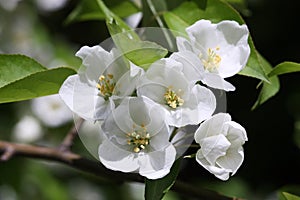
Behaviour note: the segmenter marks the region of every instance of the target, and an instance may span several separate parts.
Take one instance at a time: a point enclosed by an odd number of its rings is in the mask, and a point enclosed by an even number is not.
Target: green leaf
[[[286,200],[300,200],[300,197],[286,192],[282,192],[282,194]]]
[[[272,76],[274,77],[270,77],[268,82],[266,81],[262,81],[263,85],[257,100],[254,105],[253,104],[252,110],[256,108],[260,105],[267,101],[268,99],[272,97],[278,92],[280,88],[280,84],[279,80],[277,76]],[[268,73],[272,71],[272,67],[260,54],[259,56],[260,61],[261,59],[261,63],[265,70],[267,74]]]
[[[166,49],[155,43],[154,42],[137,40],[133,42],[130,38],[128,38],[127,34],[124,34],[120,33],[122,34],[117,34],[112,36],[112,37],[124,54],[127,59],[128,59],[135,64],[147,70],[151,63],[162,58],[166,56],[168,52],[167,49]]]
[[[145,184],[146,184],[145,189],[145,200],[158,200],[162,199],[167,192],[168,192],[175,182],[179,171],[181,160],[181,158],[179,158],[173,165],[171,169],[169,174],[164,177],[160,179],[154,180],[146,179]]]
[[[177,37],[178,36],[188,37],[186,32],[185,31],[186,27],[190,26],[189,25],[188,23],[183,20],[183,19],[171,12],[166,12],[164,15],[164,19],[166,23],[167,23],[169,28],[171,29],[173,34]]]
[[[111,35],[113,40],[118,48],[124,53],[125,57],[135,64],[146,69],[147,69],[150,64],[157,60],[166,56],[168,52],[165,48],[153,42],[146,41],[142,41],[138,35],[121,19],[107,8],[105,4],[102,1],[98,0],[99,6],[105,14],[106,18],[107,26]]]
[[[30,75],[35,73],[38,72],[43,71],[47,69],[34,60],[30,58],[23,55],[6,55],[2,54],[1,56],[0,54],[0,88],[4,87],[4,86]]]
[[[275,66],[273,70],[267,75],[270,77],[271,77],[275,75],[279,75],[289,73],[296,72],[300,72],[300,65],[299,63],[289,62],[283,62]]]
[[[300,65],[299,63],[289,62],[284,62],[277,65],[273,68],[271,66],[266,60],[259,55],[261,60],[262,66],[264,66],[265,71],[268,75],[269,76],[269,80],[268,82],[264,81],[262,89],[256,102],[252,108],[253,109],[257,108],[257,107],[265,102],[270,98],[274,96],[279,90],[280,89],[280,85],[279,80],[277,76],[283,74],[296,72],[300,72]]]
[[[84,0],[86,1],[81,1],[78,5],[70,14],[67,18],[65,22],[66,24],[76,21],[98,20],[105,20],[105,15],[102,11],[98,9],[98,5],[96,1],[94,0]],[[116,1],[110,1],[109,5],[108,6],[114,13],[118,13],[118,16],[122,17],[126,17],[131,15],[132,14],[139,12],[140,10],[133,2],[128,0],[124,1],[125,0],[121,1],[120,0]]]
[[[75,73],[73,69],[61,67],[61,68],[50,69],[31,74],[19,80],[17,80],[0,88],[0,103],[13,102],[17,101],[26,100],[42,96],[54,94],[58,92],[61,85],[67,77]]]
[[[201,9],[196,3],[192,2],[185,2],[171,12],[166,12],[164,15],[165,20],[169,28],[179,32],[182,32],[189,26],[201,19],[206,19],[210,20],[214,23],[217,23],[223,20],[232,20],[236,21],[241,24],[246,24],[238,12],[231,6],[227,3],[223,1],[219,0],[207,0],[205,9]],[[248,62],[246,66],[240,73],[242,75],[253,77],[261,80],[268,81],[268,78],[258,57],[258,54],[254,46],[253,40],[250,35],[249,39],[249,43],[251,50],[250,56]]]

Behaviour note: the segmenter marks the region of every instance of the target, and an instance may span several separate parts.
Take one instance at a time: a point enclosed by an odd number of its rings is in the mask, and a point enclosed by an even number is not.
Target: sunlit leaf
[[[165,21],[170,28],[176,31],[181,32],[188,26],[192,25],[194,23],[198,20],[202,19],[206,19],[210,20],[215,23],[219,22],[223,20],[235,20],[241,24],[245,23],[239,13],[227,3],[223,1],[217,0],[207,0],[207,3],[205,9],[201,9],[196,3],[192,2],[185,2],[180,6],[172,11],[164,14]],[[249,44],[251,49],[251,53],[248,62],[246,66],[240,73],[242,75],[253,77],[261,80],[268,81],[268,78],[265,73],[258,57],[258,54],[254,46],[251,35],[249,39]]]
[[[0,88],[11,83],[21,79],[34,73],[43,71],[47,69],[34,60],[26,56],[22,55],[6,55],[2,54],[1,56],[0,54]]]
[[[282,192],[282,194],[286,200],[300,200],[300,197],[286,192]]]
[[[61,85],[67,77],[75,73],[73,69],[61,67],[62,68],[58,68],[37,72],[25,77],[19,80],[13,82],[0,88],[0,103],[12,102],[30,99],[42,96],[49,95],[57,93]]]
[[[173,34],[176,36],[183,36],[187,37],[187,35],[185,31],[186,27],[190,26],[189,25],[188,23],[183,20],[183,19],[171,12],[168,12],[164,14],[164,18],[168,26],[171,30],[174,30]]]
[[[182,159],[178,159],[173,165],[171,169],[169,174],[162,178],[161,179],[153,180],[146,179],[145,184],[146,184],[145,191],[145,200],[158,200],[162,199],[167,192],[168,192],[175,182],[179,171],[181,160]]]
[[[135,64],[144,68],[147,68],[150,64],[159,59],[164,57],[169,52],[164,48],[157,44],[153,42],[146,41],[142,41],[136,33],[121,19],[106,7],[106,6],[102,1],[98,0],[99,6],[106,16],[107,26],[112,37],[116,45],[124,54],[127,58]]]
[[[283,62],[275,66],[273,70],[267,75],[270,77],[271,77],[275,75],[279,75],[284,74],[295,72],[300,72],[300,65],[299,63],[289,62]]]

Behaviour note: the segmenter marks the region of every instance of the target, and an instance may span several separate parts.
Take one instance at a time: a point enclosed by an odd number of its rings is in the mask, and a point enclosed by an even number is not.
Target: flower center
[[[150,140],[150,134],[147,132],[145,127],[144,126],[142,131],[138,131],[136,130],[132,132],[127,134],[128,139],[127,141],[128,145],[133,145],[133,151],[136,153],[140,152],[140,151],[145,149],[148,144],[149,146]]]
[[[107,74],[106,76],[102,75],[99,78],[99,82],[98,80],[97,86],[96,86],[99,91],[99,94],[103,96],[105,100],[109,100],[107,99],[112,96],[114,88],[115,88],[115,84],[113,80],[113,75],[111,74]]]
[[[181,97],[176,94],[176,92],[169,87],[164,95],[164,99],[165,99],[167,105],[170,107],[175,109],[176,108],[183,105],[184,101]],[[181,90],[178,90],[178,92],[181,92]]]
[[[208,47],[207,55],[207,59],[203,59],[202,56],[201,52],[199,56],[204,66],[204,68],[210,72],[212,72],[216,71],[219,67],[221,60],[221,56],[216,53],[216,52],[220,50],[220,47],[216,47],[215,49],[209,48]]]

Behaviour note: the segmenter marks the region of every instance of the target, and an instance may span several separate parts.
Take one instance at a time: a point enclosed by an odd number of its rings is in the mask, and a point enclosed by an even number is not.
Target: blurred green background
[[[232,116],[234,120],[240,123],[246,128],[249,140],[245,145],[245,161],[236,175],[226,182],[218,180],[195,162],[191,160],[184,161],[179,175],[179,179],[190,183],[215,190],[225,194],[252,199],[278,199],[278,191],[286,191],[300,196],[300,73],[280,76],[281,90],[277,95],[254,111],[250,111],[258,95],[257,80],[241,76],[236,76],[229,79],[237,88],[236,92],[227,94],[227,110]],[[12,0],[0,0],[0,52],[12,54],[18,53],[28,55],[47,67],[66,66],[79,67],[81,61],[73,56],[82,45],[96,45],[109,37],[104,22],[96,21],[79,22],[66,25],[64,21],[70,12],[74,9],[78,2],[74,0],[27,0],[19,1],[14,7]],[[142,199],[143,193],[143,184],[133,184],[104,182],[97,178],[87,174],[79,172],[63,165],[22,158],[15,158],[5,163],[0,163],[0,200],[20,200],[27,199],[38,200],[42,199],[49,200],[57,199],[86,200]],[[284,61],[292,61],[300,63],[300,33],[299,28],[300,10],[300,1],[290,0],[285,1],[273,0],[246,0],[247,7],[240,10],[248,26],[257,49],[273,66]],[[52,146],[57,146],[73,123],[71,118],[62,124],[50,125],[43,121],[34,110],[35,103],[31,101],[13,103],[0,104],[0,140],[29,143]],[[78,138],[75,142],[74,151],[84,155],[89,156]],[[194,199],[171,192],[164,199]],[[34,131],[25,125],[33,124]]]

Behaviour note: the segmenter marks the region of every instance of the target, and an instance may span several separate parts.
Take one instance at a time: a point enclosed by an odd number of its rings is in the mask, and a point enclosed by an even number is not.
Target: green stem
[[[147,0],[148,5],[156,20],[158,24],[162,29],[163,33],[164,34],[168,44],[170,48],[170,49],[174,49],[174,46],[170,37],[163,22],[159,16],[158,12],[157,12],[155,7],[152,1],[153,0]]]

